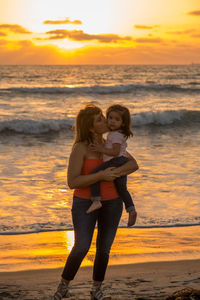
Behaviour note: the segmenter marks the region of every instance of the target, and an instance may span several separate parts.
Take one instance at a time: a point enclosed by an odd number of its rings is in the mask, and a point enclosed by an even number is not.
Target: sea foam
[[[64,119],[43,119],[39,120],[25,119],[17,119],[1,121],[0,124],[0,134],[8,132],[15,134],[23,133],[24,134],[46,134],[51,132],[68,131],[72,130],[74,124],[75,118],[66,118]],[[131,115],[133,129],[134,127],[151,126],[161,126],[170,125],[174,126],[179,125],[179,126],[184,125],[188,126],[193,124],[200,123],[200,111],[180,110],[168,110],[164,111],[155,111],[143,112],[136,114]]]
[[[26,87],[28,86],[20,87],[13,87],[5,89],[4,88],[0,89],[0,94],[13,96],[16,94],[43,94],[41,95],[48,94],[54,94],[52,95],[61,94],[95,94],[99,95],[114,94],[120,94],[133,93],[139,91],[161,92],[161,91],[181,93],[200,93],[200,84],[195,82],[190,83],[188,86],[184,86],[173,84],[158,84],[147,82],[147,84],[128,84],[122,85],[118,84],[114,85],[102,85],[80,86],[70,86],[72,87],[62,86],[36,87]]]

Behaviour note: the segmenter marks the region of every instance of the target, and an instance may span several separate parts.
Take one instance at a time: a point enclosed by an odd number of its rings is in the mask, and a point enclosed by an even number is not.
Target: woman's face
[[[102,113],[100,113],[94,116],[93,129],[96,134],[102,134],[108,131],[108,129],[106,119]]]

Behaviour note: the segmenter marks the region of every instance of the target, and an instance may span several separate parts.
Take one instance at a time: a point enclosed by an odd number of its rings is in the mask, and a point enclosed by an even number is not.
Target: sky
[[[0,0],[0,64],[118,64],[183,64],[200,63],[200,0],[100,0]]]

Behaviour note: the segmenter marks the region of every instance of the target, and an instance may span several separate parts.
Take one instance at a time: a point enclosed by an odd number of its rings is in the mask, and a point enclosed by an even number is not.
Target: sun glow
[[[200,34],[199,1],[195,0],[162,1],[154,0],[84,0],[76,0],[72,1],[66,0],[42,0],[0,0],[0,64],[28,64],[32,63],[43,64],[101,64],[164,63],[185,63],[193,57],[193,61],[199,61],[199,38]],[[187,47],[187,51],[181,51]]]
[[[72,30],[76,28],[78,30],[82,29],[87,32],[94,33],[107,33],[111,31],[110,24],[112,23],[111,19],[112,13],[112,1],[103,0],[99,2],[91,0],[80,1],[56,0],[58,1],[50,0],[48,2],[48,7],[46,1],[34,0],[35,1],[30,1],[29,12],[31,19],[31,28],[35,31],[42,32],[54,29],[55,27],[58,29],[65,29]],[[68,24],[48,25],[42,23],[46,20],[63,20],[68,17],[72,20],[79,20],[83,23],[79,25]],[[30,26],[30,20],[27,20],[24,16],[24,22],[26,19],[26,24]]]
[[[67,250],[70,251],[71,251],[72,248],[74,244],[74,231],[68,231],[64,232],[66,233],[66,239],[65,241]]]

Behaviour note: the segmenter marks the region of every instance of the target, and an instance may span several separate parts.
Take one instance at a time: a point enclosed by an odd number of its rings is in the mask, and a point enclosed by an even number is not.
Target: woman
[[[111,298],[103,294],[101,287],[105,274],[108,263],[110,249],[114,240],[122,212],[123,206],[122,202],[116,190],[113,180],[120,176],[129,174],[137,170],[138,166],[134,158],[130,155],[129,161],[122,166],[117,168],[111,168],[91,174],[94,169],[102,163],[102,154],[92,151],[89,145],[92,143],[104,145],[103,134],[108,131],[106,121],[100,108],[94,105],[89,104],[78,113],[76,120],[76,135],[69,161],[68,172],[68,184],[71,189],[75,189],[74,193],[72,209],[72,217],[75,235],[75,243],[69,255],[64,269],[62,274],[62,278],[57,290],[52,299],[59,300],[67,296],[69,283],[75,276],[80,266],[90,247],[96,222],[98,225],[98,229],[96,249],[96,254],[93,271],[93,286],[91,292],[91,300],[109,300]],[[101,189],[102,205],[101,209],[95,211],[89,214],[85,214],[91,203],[91,198],[90,185],[101,180]]]

